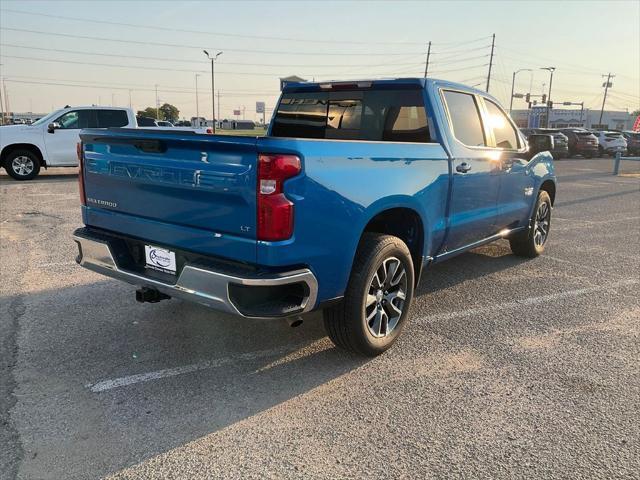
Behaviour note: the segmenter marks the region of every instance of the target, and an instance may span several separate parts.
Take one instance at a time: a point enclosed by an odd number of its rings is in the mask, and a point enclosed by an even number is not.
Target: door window
[[[504,112],[493,102],[485,98],[485,102],[487,109],[489,125],[492,130],[494,135],[496,146],[499,148],[516,150],[519,147],[518,136],[515,129]]]
[[[445,90],[444,95],[454,136],[465,145],[474,147],[487,145],[481,120],[479,109],[474,96],[466,93]]]
[[[88,110],[80,110],[78,111],[71,111],[66,113],[57,119],[56,122],[60,124],[60,129],[79,129],[96,127],[93,118],[92,111]]]
[[[126,110],[96,110],[97,122],[97,128],[125,127],[128,123],[128,116]]]

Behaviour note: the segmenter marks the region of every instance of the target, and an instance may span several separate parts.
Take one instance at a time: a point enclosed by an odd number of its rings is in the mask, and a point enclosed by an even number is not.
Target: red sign
[[[639,114],[635,121],[632,130],[635,132],[640,132],[640,116]]]
[[[233,113],[235,116],[239,116],[241,113],[241,111],[239,110],[234,110]]]

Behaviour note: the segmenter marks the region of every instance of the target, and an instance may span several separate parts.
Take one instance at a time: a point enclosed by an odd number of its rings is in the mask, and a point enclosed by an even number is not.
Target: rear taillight
[[[213,134],[213,129],[211,128],[207,128],[206,131],[207,134]]]
[[[86,205],[86,199],[84,185],[84,170],[83,147],[82,142],[77,142],[77,155],[79,164],[78,181],[79,189],[79,193],[81,205]]]
[[[287,199],[283,192],[283,185],[285,180],[299,174],[301,170],[301,161],[296,155],[260,154],[258,158],[257,219],[257,240],[274,241],[289,239],[293,235],[294,212],[294,204]]]

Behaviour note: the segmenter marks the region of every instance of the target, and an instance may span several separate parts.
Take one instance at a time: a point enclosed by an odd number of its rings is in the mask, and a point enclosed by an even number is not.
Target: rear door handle
[[[464,162],[456,166],[456,171],[460,173],[466,173],[471,170],[471,165],[466,162]]]

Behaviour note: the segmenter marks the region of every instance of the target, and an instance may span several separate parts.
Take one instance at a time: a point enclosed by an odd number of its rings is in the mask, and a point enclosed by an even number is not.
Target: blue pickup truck
[[[486,93],[456,83],[427,79],[399,79],[371,81],[287,84],[283,90],[266,137],[200,136],[192,133],[127,129],[83,130],[78,151],[81,166],[79,178],[84,227],[73,232],[79,251],[77,262],[87,269],[137,285],[136,300],[154,302],[175,296],[243,317],[299,319],[301,314],[322,308],[327,334],[337,346],[368,356],[380,354],[393,344],[407,322],[414,290],[425,268],[483,244],[507,237],[514,254],[533,258],[542,252],[548,237],[556,186],[553,161],[548,151],[553,148],[552,137],[542,135],[527,142],[496,100]]]

